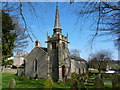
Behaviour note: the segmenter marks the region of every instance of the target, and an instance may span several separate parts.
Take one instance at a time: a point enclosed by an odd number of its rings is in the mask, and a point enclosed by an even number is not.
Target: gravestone
[[[14,78],[13,78],[9,80],[8,84],[8,88],[15,88],[16,82]]]
[[[96,77],[94,81],[94,88],[104,88],[104,83],[102,79],[98,77]]]

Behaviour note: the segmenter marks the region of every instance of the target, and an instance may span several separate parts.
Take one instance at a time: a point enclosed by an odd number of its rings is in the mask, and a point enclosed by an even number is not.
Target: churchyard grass
[[[13,74],[2,74],[2,88],[8,88],[8,83],[11,78],[14,78],[16,81],[16,86],[14,87],[19,88],[44,88],[44,84],[45,80],[34,80],[36,79],[29,80],[31,79],[20,80],[21,77]],[[53,84],[53,88],[69,88],[70,87],[69,84],[60,83],[60,84],[54,82]]]
[[[8,83],[11,78],[14,78],[16,82],[16,86],[14,87],[19,88],[43,88],[43,85],[44,81],[42,80],[29,80],[31,79],[24,80],[20,80],[20,77],[16,75],[10,74],[2,74],[2,88],[8,88]]]
[[[13,74],[2,74],[2,88],[8,88],[8,83],[11,78],[14,78],[16,82],[16,84],[15,88],[44,88],[44,86],[45,80],[38,80],[32,79],[24,78],[24,80],[21,79],[21,77]],[[53,82],[53,88],[70,88],[70,83],[69,82],[65,83],[59,83]],[[112,84],[110,82],[109,84],[107,81],[109,81],[108,77],[107,79],[103,79],[104,82],[106,82],[107,82],[107,83],[105,84],[105,88],[112,88]],[[88,85],[85,87],[89,88],[93,88],[95,86]],[[78,86],[79,88],[81,87],[79,86]]]
[[[105,84],[105,88],[112,88],[112,83],[108,84]]]
[[[111,78],[105,78],[103,79],[105,88],[112,88],[112,83],[110,79]]]
[[[54,83],[53,86],[53,88],[70,88],[70,87],[69,83],[63,83],[57,84],[59,83]]]
[[[94,73],[98,73],[98,70],[89,70],[89,72]]]

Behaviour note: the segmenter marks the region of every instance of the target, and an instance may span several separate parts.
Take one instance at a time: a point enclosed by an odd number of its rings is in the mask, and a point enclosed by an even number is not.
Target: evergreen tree
[[[23,47],[27,46],[28,44],[28,40],[27,42],[28,35],[25,34],[25,28],[23,28],[21,24],[20,25],[19,20],[14,17],[11,17],[7,12],[6,14],[3,10],[2,13],[2,53],[3,65],[5,64],[5,60],[13,55],[13,51],[16,52],[18,52],[23,51]]]
[[[13,26],[13,21],[9,14],[6,13],[2,11],[2,52],[3,60],[4,60],[9,57],[13,55],[12,49],[13,50],[15,48],[14,41],[15,41],[17,36],[16,33],[13,33],[15,26],[14,24]]]

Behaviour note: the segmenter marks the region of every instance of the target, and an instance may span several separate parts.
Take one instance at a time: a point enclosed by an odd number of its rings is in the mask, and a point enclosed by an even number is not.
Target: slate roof
[[[69,55],[70,60],[71,59],[74,59],[76,61],[84,61],[87,62],[85,60],[78,56],[73,55]],[[45,47],[40,47],[46,52],[48,52],[48,49]]]
[[[70,59],[74,59],[76,61],[84,61],[87,62],[85,60],[80,57],[74,55],[70,55],[69,57]]]
[[[47,48],[43,47],[41,47],[46,53],[48,51]]]

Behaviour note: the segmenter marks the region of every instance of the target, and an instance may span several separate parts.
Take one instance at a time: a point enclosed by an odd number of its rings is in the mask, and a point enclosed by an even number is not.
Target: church
[[[68,36],[66,36],[62,35],[62,29],[60,23],[59,13],[58,10],[58,6],[56,6],[55,20],[54,25],[53,34],[50,38],[50,36],[47,36],[47,42],[46,40],[47,46],[47,48],[40,46],[40,42],[38,41],[35,42],[35,46],[31,52],[29,53],[25,59],[25,69],[24,67],[25,72],[25,76],[30,77],[35,77],[37,76],[38,78],[45,79],[49,77],[51,77],[52,80],[55,81],[63,80],[65,78],[70,78],[71,74],[71,73],[75,72],[79,74],[86,73],[87,71],[87,62],[83,59],[77,56],[71,55],[68,48],[69,41],[68,40]]]

